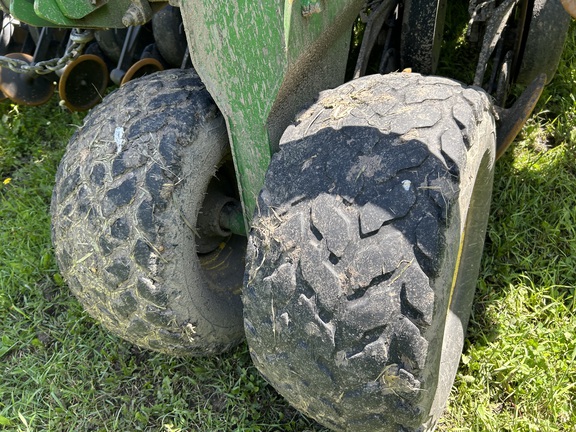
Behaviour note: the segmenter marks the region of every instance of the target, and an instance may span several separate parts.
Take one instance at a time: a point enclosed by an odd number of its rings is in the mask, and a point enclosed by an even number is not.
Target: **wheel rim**
[[[236,286],[241,287],[245,265],[246,237],[234,234],[220,226],[220,214],[226,205],[238,202],[239,196],[235,186],[232,160],[228,157],[224,161],[208,185],[206,195],[197,219],[197,229],[196,242],[198,258],[204,275],[211,290],[220,293],[230,293],[234,295],[240,295],[241,289],[234,287],[231,292],[226,286]],[[230,276],[237,275],[234,283],[230,284]]]

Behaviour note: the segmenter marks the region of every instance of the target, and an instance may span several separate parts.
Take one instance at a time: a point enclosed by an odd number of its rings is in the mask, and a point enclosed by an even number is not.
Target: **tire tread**
[[[459,193],[459,173],[464,171],[467,159],[466,134],[474,134],[477,124],[491,117],[489,99],[477,90],[469,90],[449,79],[423,77],[416,74],[394,74],[384,77],[368,76],[322,94],[317,103],[301,115],[296,125],[287,129],[269,169],[249,243],[246,293],[244,297],[245,325],[253,359],[260,370],[294,406],[335,430],[417,430],[427,419],[427,376],[429,345],[433,339],[430,328],[439,319],[437,309],[445,300],[434,291],[433,279],[438,278],[445,244],[443,235],[451,221]],[[465,115],[452,109],[457,106],[465,107]],[[290,382],[290,389],[282,388],[282,382]]]
[[[174,196],[179,180],[185,175],[181,162],[199,129],[213,119],[220,118],[215,104],[198,77],[192,70],[172,70],[126,84],[91,112],[83,128],[76,132],[59,167],[52,201],[53,239],[60,268],[72,291],[89,313],[116,334],[143,347],[179,355],[203,355],[222,352],[239,342],[243,336],[240,320],[233,330],[225,329],[219,334],[201,313],[195,317],[181,292],[186,287],[170,282],[174,276],[169,268],[182,252],[177,239],[168,234],[167,224],[174,223],[174,213],[179,207]],[[192,339],[186,330],[188,323],[204,320],[209,331]]]

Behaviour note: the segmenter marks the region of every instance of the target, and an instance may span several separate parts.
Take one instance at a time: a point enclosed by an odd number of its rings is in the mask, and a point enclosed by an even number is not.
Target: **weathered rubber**
[[[516,81],[521,84],[528,85],[541,73],[545,73],[547,77],[546,84],[550,82],[554,76],[558,67],[571,20],[570,16],[564,9],[560,1],[554,0],[534,0],[529,18],[526,38],[521,55],[519,70]]]
[[[288,128],[282,137],[280,150],[272,159],[248,241],[247,268],[243,298],[246,335],[254,362],[265,377],[293,406],[336,431],[421,431],[432,426],[444,407],[458,366],[480,260],[490,202],[495,148],[495,128],[490,101],[482,90],[464,86],[452,80],[413,74],[394,74],[361,78],[322,94],[318,102],[300,116],[296,125]]]
[[[229,151],[224,120],[197,75],[191,70],[169,70],[129,83],[109,96],[89,114],[84,125],[73,137],[59,167],[52,202],[52,220],[53,240],[60,269],[71,289],[89,313],[114,333],[142,347],[177,355],[208,355],[222,352],[243,340],[242,313],[240,297],[246,240],[231,235],[214,253],[198,256],[195,247],[195,222],[208,186],[217,168]]]
[[[443,37],[447,0],[404,0],[404,4],[401,32],[400,61],[403,69],[409,68],[415,72],[423,74],[434,74],[438,64]]]

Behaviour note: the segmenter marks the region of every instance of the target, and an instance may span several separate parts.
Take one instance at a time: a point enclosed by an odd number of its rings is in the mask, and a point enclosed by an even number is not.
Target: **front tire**
[[[280,151],[273,157],[260,198],[249,241],[243,301],[246,333],[253,361],[265,377],[293,406],[336,431],[420,431],[432,426],[444,408],[458,365],[479,267],[491,195],[495,146],[495,126],[489,99],[482,90],[466,87],[452,80],[411,74],[364,77],[327,92],[283,134]]]
[[[199,78],[192,70],[170,70],[128,83],[109,96],[88,115],[85,125],[73,137],[58,170],[52,203],[53,240],[60,269],[70,288],[89,313],[114,333],[140,346],[162,352],[181,355],[208,355],[220,353],[237,344],[243,339],[241,292],[246,238],[222,233],[220,237],[203,233],[198,226],[199,215],[210,210],[205,208],[214,189],[234,199],[234,179],[228,168],[229,148],[224,120]]]

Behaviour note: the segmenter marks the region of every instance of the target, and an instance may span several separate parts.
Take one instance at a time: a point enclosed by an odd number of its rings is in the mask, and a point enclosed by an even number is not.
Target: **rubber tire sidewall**
[[[528,85],[538,76],[542,73],[546,74],[546,85],[552,80],[558,67],[571,20],[570,16],[564,9],[559,0],[534,0],[533,8],[529,23],[528,32],[524,46],[518,74],[516,80],[519,84]]]
[[[217,168],[229,152],[225,122],[204,86],[192,70],[169,70],[128,83],[109,96],[89,114],[83,127],[73,137],[59,167],[52,202],[52,222],[53,240],[60,269],[72,291],[89,313],[112,332],[144,348],[177,355],[212,355],[225,351],[243,340],[241,301],[240,297],[245,241],[233,236],[212,254],[198,258],[195,247],[195,221],[204,200],[204,194]],[[222,264],[222,271],[210,269],[210,261]],[[230,275],[226,268],[236,269],[237,276]],[[209,277],[214,271],[220,279]],[[126,199],[120,194],[128,190]]]
[[[249,241],[244,298],[244,313],[247,338],[255,364],[272,385],[297,408],[333,430],[352,431],[417,431],[431,429],[444,408],[458,366],[478,272],[489,209],[495,154],[495,124],[488,96],[481,89],[467,88],[451,80],[407,74],[365,77],[326,93],[285,132],[279,153],[274,156],[260,198]],[[358,226],[341,224],[342,220],[354,221],[354,199],[342,198],[356,187],[330,183],[336,178],[361,178],[347,163],[343,143],[333,148],[325,169],[319,160],[328,154],[322,147],[331,145],[331,137],[340,136],[344,142],[362,146],[371,145],[371,134],[355,136],[354,124],[377,129],[385,136],[395,130],[403,130],[398,138],[391,136],[383,154],[396,160],[381,160],[380,167],[406,166],[398,180],[411,176],[409,167],[415,166],[412,181],[421,196],[431,195],[435,185],[427,183],[424,163],[407,143],[418,136],[418,127],[441,124],[440,136],[427,138],[429,156],[449,163],[436,165],[439,178],[455,176],[452,166],[457,166],[459,183],[434,194],[436,202],[441,203],[445,192],[449,203],[448,226],[440,223],[443,248],[435,259],[440,263],[437,271],[426,270],[429,287],[420,284],[422,272],[409,262],[394,268],[399,271],[371,288],[361,297],[344,298],[332,281],[363,277],[350,272],[333,277],[326,269],[331,265],[325,257],[317,267],[316,279],[305,268],[310,243],[325,256],[323,242],[335,242],[358,230]],[[399,332],[387,346],[343,353],[342,347],[353,346],[354,330],[347,323],[347,316],[372,321],[380,314],[389,316],[391,320],[379,322],[383,333],[398,326]],[[389,237],[378,238],[379,246],[368,243],[365,262],[388,254],[397,260],[411,233],[402,232],[405,238],[390,232]],[[307,222],[316,213],[317,190],[331,198],[322,200],[334,207],[326,211],[322,230],[342,226],[351,229],[335,230],[331,237],[308,234]],[[361,303],[350,306],[381,285],[416,276],[414,294],[405,294],[411,287],[398,289],[407,300],[386,300],[377,292]],[[408,105],[387,104],[388,95],[398,89],[417,104],[419,98],[430,101],[413,115],[403,114]],[[374,162],[380,154],[362,153],[367,178],[376,176]],[[453,106],[442,103],[451,85],[462,89]],[[419,231],[426,242],[426,230],[415,220],[416,239],[407,243],[422,251]],[[434,100],[438,100],[438,110],[451,116],[448,123],[434,123]],[[361,80],[386,83],[388,90],[370,93],[376,87],[365,87]],[[362,113],[354,109],[364,97],[372,108],[363,108],[365,123],[357,123]],[[378,335],[367,331],[371,347],[379,341]],[[403,311],[402,316],[387,312],[391,304]],[[325,137],[314,136],[329,128],[335,131]],[[459,188],[458,198],[450,198],[451,187]],[[420,268],[426,269],[426,261],[416,255]],[[409,191],[411,186],[403,181],[398,189]],[[337,267],[343,260],[337,255],[332,263]],[[397,196],[383,187],[381,195]],[[392,356],[380,364],[378,356]],[[375,120],[380,113],[390,121]],[[353,309],[358,304],[367,311]],[[409,89],[402,80],[413,83]],[[403,119],[395,124],[395,115]],[[411,156],[402,158],[402,150]]]

